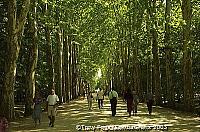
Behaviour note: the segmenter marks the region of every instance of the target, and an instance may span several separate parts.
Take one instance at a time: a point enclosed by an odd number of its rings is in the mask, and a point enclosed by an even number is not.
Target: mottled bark
[[[182,14],[184,22],[183,29],[183,74],[184,92],[184,100],[185,110],[190,111],[193,109],[193,105],[194,91],[192,85],[192,61],[190,48],[191,42],[190,44],[191,39],[191,35],[190,37],[191,31],[190,27],[191,29],[192,12],[191,1],[189,0],[182,0]]]
[[[28,48],[29,52],[29,56],[27,64],[26,75],[26,92],[25,109],[25,116],[27,116],[31,115],[32,111],[31,109],[32,99],[34,98],[35,90],[35,75],[37,63],[38,57],[38,52],[37,35],[36,18],[36,0],[32,0],[31,9],[31,11],[28,18],[28,28],[29,40],[29,44],[27,45],[31,45]]]
[[[8,24],[7,29],[8,33],[7,40],[7,60],[5,66],[5,76],[3,94],[1,95],[5,96],[2,98],[0,109],[1,108],[3,109],[0,111],[0,115],[1,114],[5,116],[9,119],[13,119],[14,117],[14,89],[16,70],[17,67],[16,62],[17,61],[19,54],[20,46],[18,42],[21,35],[22,35],[26,18],[27,14],[29,10],[30,0],[25,0],[22,2],[22,6],[20,7],[21,11],[17,13],[17,9],[16,0],[9,0],[7,4],[8,4]],[[18,16],[16,15],[19,14]]]
[[[5,77],[4,76],[5,70],[4,66],[5,68],[5,63],[7,58],[6,54],[7,50],[6,47],[7,49],[7,40],[6,35],[7,37],[7,31],[3,30],[7,27],[7,21],[4,21],[5,18],[7,18],[7,13],[8,7],[7,9],[8,4],[7,6],[7,0],[6,2],[5,0],[0,2],[1,6],[0,7],[0,20],[1,24],[0,29],[0,101],[1,99],[0,104],[1,107],[3,105],[1,101],[3,100],[4,94],[3,96],[4,85],[4,81]]]
[[[16,71],[16,61],[18,57],[20,47],[18,44],[18,39],[16,33],[16,1],[14,0],[12,0],[8,2],[8,28],[7,45],[7,54],[8,58],[5,65],[5,74],[4,87],[6,87],[2,90],[3,94],[3,99],[1,105],[2,110],[1,113],[9,119],[13,119],[14,117],[14,87]]]

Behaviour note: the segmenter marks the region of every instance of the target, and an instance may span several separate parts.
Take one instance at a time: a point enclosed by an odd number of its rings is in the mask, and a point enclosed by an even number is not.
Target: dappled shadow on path
[[[46,111],[42,115],[42,121],[41,125],[34,128],[34,124],[32,118],[25,118],[11,123],[11,132],[34,132],[38,131],[45,132],[53,132],[57,131],[62,132],[76,132],[76,126],[79,125],[92,126],[96,126],[100,125],[102,126],[111,125],[134,124],[150,124],[159,125],[163,124],[168,126],[168,131],[177,132],[198,132],[200,129],[200,118],[196,117],[193,115],[187,113],[179,112],[173,110],[160,107],[153,107],[153,115],[149,116],[147,113],[146,105],[142,104],[139,104],[138,113],[137,115],[129,117],[126,108],[126,104],[121,100],[118,101],[117,113],[116,117],[112,117],[111,114],[110,105],[108,100],[105,100],[103,109],[98,110],[97,103],[94,99],[93,104],[93,109],[90,111],[87,106],[87,100],[76,100],[78,101],[73,101],[68,104],[65,104],[59,107],[54,128],[48,127],[48,120]]]

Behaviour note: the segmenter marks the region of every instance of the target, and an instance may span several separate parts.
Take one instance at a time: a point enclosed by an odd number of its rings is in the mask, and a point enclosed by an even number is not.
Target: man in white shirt
[[[104,95],[103,91],[100,87],[100,90],[97,92],[98,104],[100,110],[103,106],[103,103]]]
[[[57,95],[56,96],[55,91],[56,90],[52,89],[51,94],[47,97],[47,101],[48,113],[48,117],[50,121],[49,126],[54,127],[55,118],[56,112],[56,107],[59,101],[59,99]]]
[[[112,116],[115,116],[116,114],[116,108],[117,104],[118,94],[115,90],[111,90],[109,93],[109,95],[108,95],[110,100],[112,113]]]

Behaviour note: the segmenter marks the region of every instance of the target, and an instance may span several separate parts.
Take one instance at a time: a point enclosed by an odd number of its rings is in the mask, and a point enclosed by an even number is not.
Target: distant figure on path
[[[47,102],[48,112],[48,116],[50,123],[49,121],[49,126],[54,127],[55,118],[56,112],[56,108],[58,104],[59,100],[58,96],[56,95],[54,89],[52,89],[51,93],[47,98]]]
[[[98,105],[100,110],[103,106],[104,94],[104,93],[102,89],[100,87],[100,89],[97,93]]]
[[[124,96],[124,98],[127,103],[127,111],[129,114],[129,118],[131,115],[131,113],[133,109],[133,96],[132,92],[130,88],[128,88]]]
[[[115,90],[111,90],[109,93],[110,105],[111,103],[112,116],[115,116],[116,114],[116,108],[117,104],[118,94]]]
[[[89,110],[91,110],[92,106],[92,102],[93,98],[92,92],[89,92],[88,97],[87,95],[88,105]]]
[[[146,97],[146,101],[148,109],[149,115],[153,114],[152,113],[152,107],[154,102],[153,95],[152,93],[147,93]]]
[[[34,121],[35,125],[36,128],[37,124],[37,120],[38,121],[40,126],[41,121],[42,107],[41,109],[42,99],[39,93],[40,92],[36,92],[35,96],[33,100],[33,112],[32,117]]]
[[[139,98],[136,92],[137,91],[133,91],[133,114],[136,114],[137,112],[137,107],[139,103]]]

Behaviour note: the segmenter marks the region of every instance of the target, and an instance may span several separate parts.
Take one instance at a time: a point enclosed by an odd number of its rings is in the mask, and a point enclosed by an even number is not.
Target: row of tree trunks
[[[65,77],[64,82],[65,88],[64,88],[66,92],[66,101],[70,101],[69,100],[78,98],[78,94],[81,93],[80,88],[83,84],[81,85],[79,85],[80,81],[83,83],[85,82],[81,81],[79,74],[79,70],[77,64],[78,66],[78,54],[79,50],[78,49],[78,45],[74,42],[72,41],[74,36],[70,34],[67,35],[64,35],[64,39],[63,54],[64,59],[63,57],[64,63],[63,61],[64,67],[63,66],[64,73],[63,71]]]
[[[156,16],[157,8],[157,4],[160,4],[155,0],[148,0],[146,8],[148,13],[150,17],[149,20],[150,21],[147,25],[147,29],[149,38],[149,43],[152,47],[150,57],[152,54],[153,58],[149,57],[149,60],[147,64],[147,74],[148,76],[146,81],[147,83],[146,88],[147,86],[147,92],[151,92],[155,94],[156,104],[158,105],[162,105],[162,101],[161,96],[163,94],[161,90],[161,74],[160,70],[159,49],[158,42],[157,23]],[[139,72],[140,73],[139,65],[137,61],[137,46],[133,46],[131,42],[134,38],[138,45],[137,39],[137,35],[132,38],[132,36],[134,29],[132,26],[134,25],[135,21],[133,21],[133,16],[129,15],[129,23],[133,24],[129,26],[130,44],[133,49],[133,61],[130,61],[129,58],[130,53],[129,52],[130,48],[127,44],[127,40],[119,36],[123,34],[127,34],[127,31],[118,28],[119,40],[118,39],[120,50],[120,55],[122,71],[122,79],[120,79],[122,83],[122,89],[126,89],[130,80],[129,76],[129,72],[134,72],[130,76],[135,80],[131,82],[131,86],[133,83],[135,91],[140,91],[140,95],[143,91],[141,89],[140,78]],[[191,69],[192,65],[190,48],[190,38],[191,16],[191,7],[190,0],[182,0],[182,9],[183,19],[185,20],[185,24],[183,26],[183,67],[184,92],[184,102],[187,110],[190,110],[192,107],[193,92],[192,85]],[[165,63],[166,83],[164,84],[167,89],[166,93],[164,93],[168,102],[168,106],[174,107],[175,103],[175,91],[173,83],[173,78],[172,74],[173,74],[172,54],[172,50],[170,38],[170,27],[171,5],[172,0],[166,0],[165,21],[165,36],[164,40],[165,46],[164,50],[165,52]],[[118,80],[116,67],[116,64],[113,64],[113,72],[114,72],[113,76],[114,81]],[[116,18],[119,16],[114,8]],[[132,4],[130,0],[129,2],[129,9]],[[133,67],[129,64],[133,63]],[[132,67],[134,70],[129,69]]]

